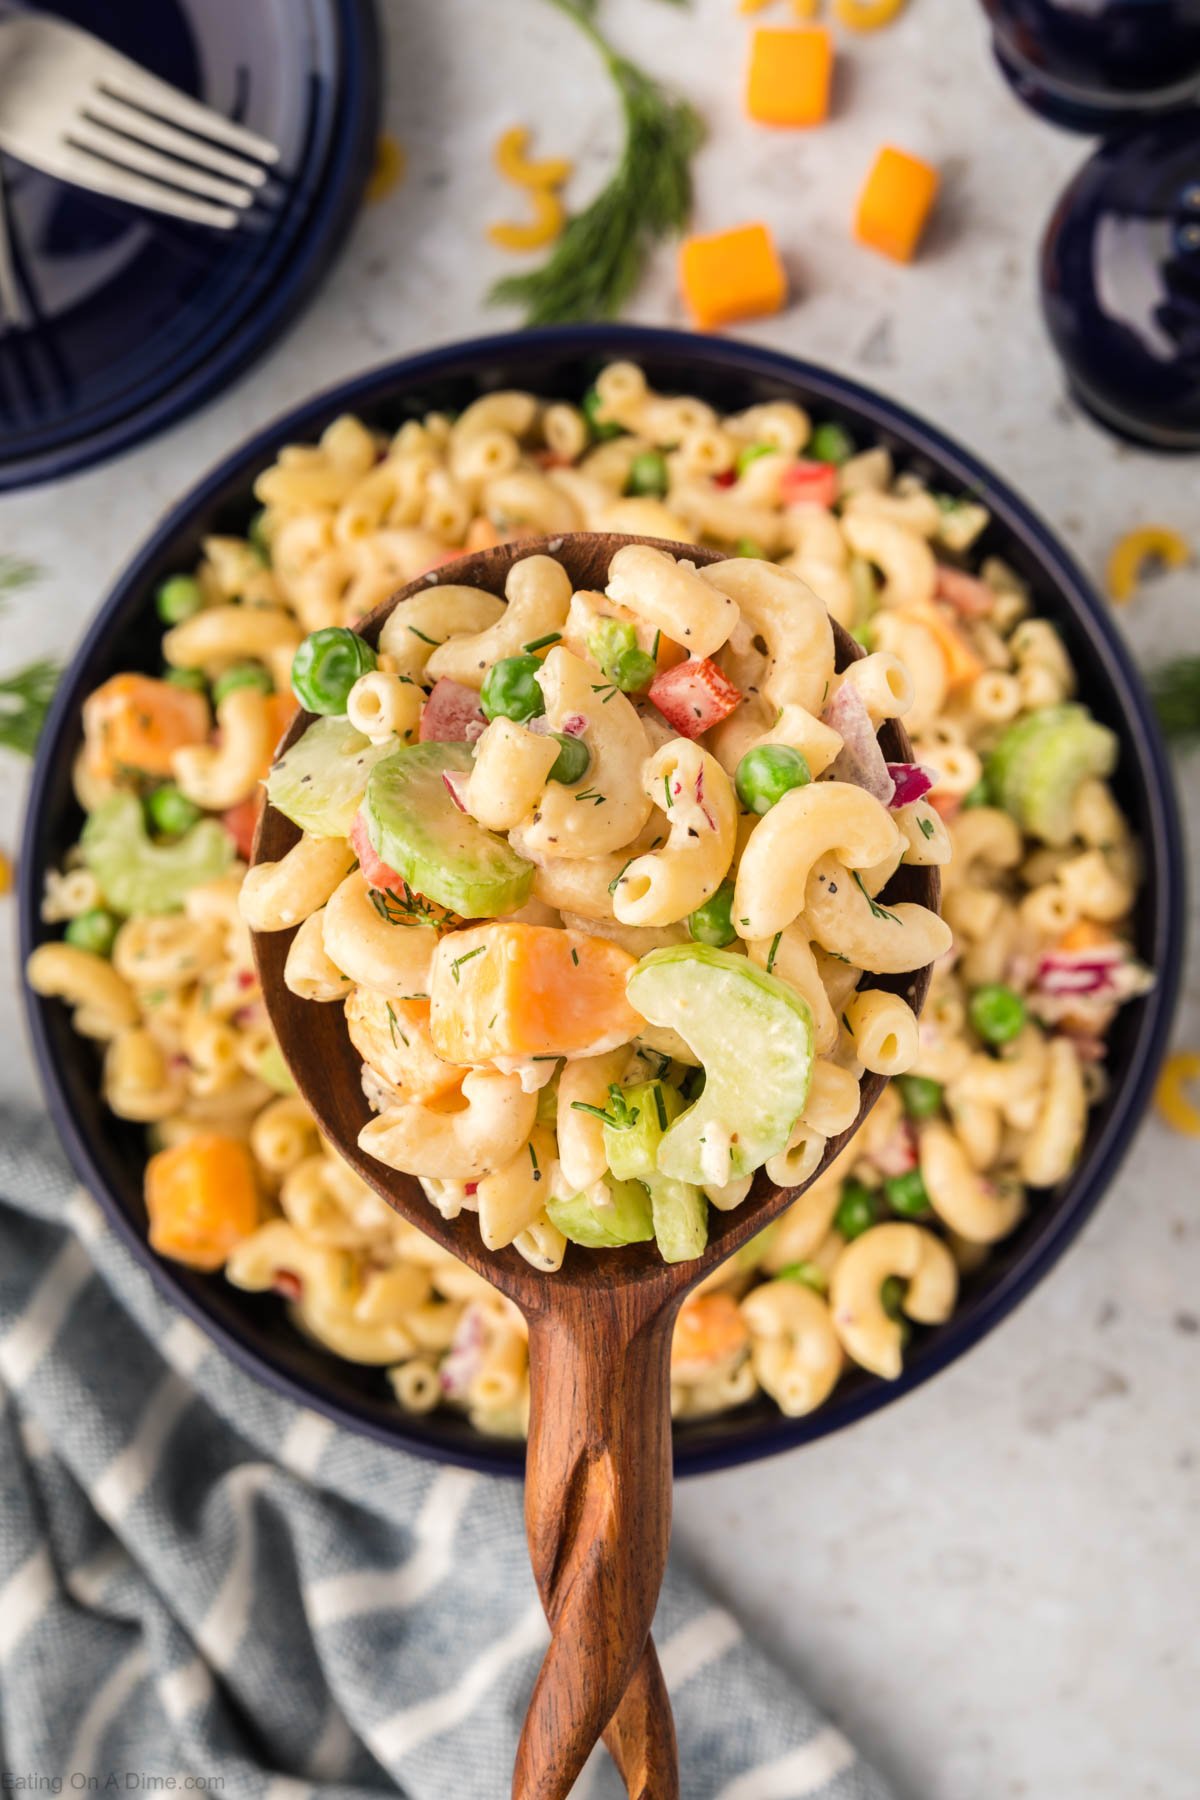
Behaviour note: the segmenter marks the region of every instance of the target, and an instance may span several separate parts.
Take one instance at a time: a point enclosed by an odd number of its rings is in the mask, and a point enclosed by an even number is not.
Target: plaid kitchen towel
[[[46,1122],[0,1114],[0,1794],[188,1791],[280,1799],[504,1800],[521,1717],[547,1635],[526,1561],[518,1486],[432,1465],[349,1434],[256,1384],[170,1307],[71,1178]],[[655,1630],[678,1721],[685,1800],[889,1800],[885,1786],[797,1688],[746,1641],[736,1621],[676,1566],[669,1571]],[[582,1775],[575,1794],[609,1800],[622,1790],[603,1751]]]

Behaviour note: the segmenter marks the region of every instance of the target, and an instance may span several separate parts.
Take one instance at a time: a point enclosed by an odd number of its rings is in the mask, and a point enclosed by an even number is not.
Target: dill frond
[[[653,243],[686,227],[692,207],[691,160],[703,139],[703,123],[689,103],[670,96],[646,73],[616,51],[595,25],[595,0],[549,0],[582,28],[602,57],[620,96],[625,120],[625,144],[611,181],[585,210],[571,217],[546,261],[537,269],[500,280],[491,291],[491,301],[523,306],[527,326],[595,319],[615,315],[634,290]]]
[[[1181,658],[1156,670],[1150,678],[1151,689],[1160,724],[1168,739],[1181,743],[1200,740],[1200,656]]]
[[[0,747],[32,757],[62,671],[59,663],[43,658],[10,675],[0,678]]]

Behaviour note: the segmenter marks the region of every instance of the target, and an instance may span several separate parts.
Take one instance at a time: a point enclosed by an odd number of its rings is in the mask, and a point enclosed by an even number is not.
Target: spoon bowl
[[[747,1199],[731,1211],[712,1210],[708,1247],[692,1262],[665,1264],[653,1242],[615,1250],[571,1250],[559,1273],[537,1272],[513,1247],[490,1253],[481,1243],[474,1214],[442,1219],[413,1178],[393,1171],[358,1149],[358,1134],[373,1116],[361,1088],[361,1060],[350,1041],[340,1006],[303,1002],[285,987],[284,967],[294,931],[255,934],[254,946],[264,1001],[300,1095],[338,1154],[404,1218],[484,1277],[519,1307],[529,1324],[531,1414],[526,1473],[526,1520],[532,1564],[552,1633],[518,1748],[512,1793],[521,1800],[564,1800],[602,1733],[631,1796],[675,1800],[679,1790],[672,1712],[649,1631],[666,1562],[671,1506],[669,1363],[672,1327],[685,1296],[709,1273],[782,1213],[804,1189],[778,1189],[761,1170]],[[726,560],[716,551],[615,534],[581,533],[509,543],[453,560],[400,591],[357,627],[372,645],[396,604],[433,586],[467,584],[502,596],[511,565],[533,554],[553,555],[565,568],[575,589],[603,589],[611,557],[625,544],[646,543],[704,565]],[[902,865],[885,891],[889,900],[913,901],[936,910],[940,892],[937,870]],[[301,835],[296,826],[268,804],[255,844],[255,863],[280,860]],[[850,1129],[829,1141],[814,1181],[859,1128],[888,1081],[868,1072],[861,1081],[859,1113]],[[928,992],[929,968],[900,975],[872,977],[872,984],[899,993],[918,1014]],[[911,761],[911,745],[898,723],[889,720],[878,735],[888,762]],[[863,652],[835,623],[836,667],[843,669]],[[301,736],[313,719],[302,712],[293,723],[284,747]]]

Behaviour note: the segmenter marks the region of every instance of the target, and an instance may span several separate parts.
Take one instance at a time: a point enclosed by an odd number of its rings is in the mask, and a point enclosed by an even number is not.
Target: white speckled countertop
[[[891,1775],[904,1800],[1193,1800],[1200,1789],[1200,1537],[1194,1525],[1200,1498],[1200,1160],[1196,1145],[1149,1121],[1101,1211],[1037,1295],[965,1360],[904,1403],[832,1441],[749,1469],[687,1482],[677,1493],[677,1541],[724,1597]],[[1046,212],[1087,146],[1042,127],[1015,106],[991,66],[978,9],[967,0],[914,0],[897,28],[843,45],[834,121],[814,134],[764,134],[741,119],[737,76],[749,27],[729,0],[695,0],[687,13],[651,0],[606,0],[612,35],[676,79],[712,122],[698,168],[698,224],[709,230],[761,216],[771,221],[791,271],[796,304],[743,335],[832,365],[885,389],[954,432],[1027,494],[1093,573],[1118,529],[1159,518],[1200,536],[1196,460],[1159,460],[1109,441],[1068,402],[1035,308],[1034,255]],[[37,600],[4,620],[4,663],[69,648],[109,582],[163,510],[234,443],[319,387],[387,357],[508,323],[480,299],[501,258],[483,243],[483,224],[505,209],[487,155],[504,124],[537,120],[537,149],[576,155],[579,192],[600,179],[616,137],[615,115],[585,45],[540,0],[383,0],[391,42],[387,121],[410,154],[407,184],[364,216],[318,302],[268,360],[198,417],[120,460],[61,485],[0,500],[0,550],[33,558],[49,571]],[[947,185],[926,253],[913,269],[894,268],[851,244],[846,222],[873,148],[890,138],[939,162]],[[1157,582],[1126,618],[1137,648],[1155,656],[1200,643],[1195,572]],[[630,310],[636,320],[682,322],[667,253]],[[14,841],[22,796],[7,764],[0,796],[0,841]],[[1194,959],[1177,1036],[1195,1044],[1200,1023]],[[0,1024],[15,1030],[17,973],[4,964]],[[6,1060],[0,1092],[32,1094],[31,1072]],[[1194,834],[1200,760],[1187,771]]]

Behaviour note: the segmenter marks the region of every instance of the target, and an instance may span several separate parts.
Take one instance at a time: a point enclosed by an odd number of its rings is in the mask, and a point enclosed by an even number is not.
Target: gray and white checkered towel
[[[202,1791],[275,1800],[366,1800],[399,1793],[413,1800],[499,1800],[508,1793],[518,1726],[547,1635],[526,1561],[518,1486],[424,1463],[348,1434],[258,1385],[169,1307],[71,1178],[46,1123],[0,1114],[0,1793]],[[746,1641],[736,1622],[676,1566],[669,1571],[655,1630],[678,1718],[685,1800],[889,1800],[885,1786],[793,1684]],[[600,1751],[575,1789],[595,1800],[621,1792],[614,1769]]]

